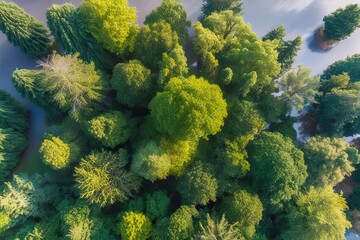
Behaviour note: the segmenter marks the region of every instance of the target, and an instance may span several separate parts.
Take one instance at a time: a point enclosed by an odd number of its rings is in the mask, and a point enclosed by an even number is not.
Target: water
[[[244,0],[244,6],[245,10],[244,17],[245,21],[250,22],[254,31],[261,37],[272,29],[283,23],[287,30],[287,36],[289,39],[299,35],[303,37],[304,43],[308,37],[310,37],[315,29],[322,24],[322,18],[329,13],[350,3],[360,3],[360,0],[254,0]],[[21,171],[32,165],[34,161],[39,161],[36,157],[37,150],[41,143],[42,135],[46,126],[44,118],[44,111],[19,95],[12,86],[10,79],[12,72],[17,68],[32,68],[36,66],[36,62],[21,54],[19,50],[7,42],[4,35],[0,32],[0,88],[5,89],[23,104],[31,113],[30,124],[31,122],[31,128],[29,132],[29,145],[23,157],[22,162],[18,170]],[[357,31],[330,51],[325,53],[321,53],[313,52],[304,44],[302,49],[297,58],[295,64],[302,64],[312,68],[314,74],[320,74],[327,66],[336,61],[360,52],[360,44],[358,44],[360,37],[360,30]],[[66,2],[70,2],[77,6],[83,1],[79,0],[36,0],[27,1],[19,0],[14,0],[14,2],[41,21],[46,23],[45,13],[47,8],[54,4],[62,4]],[[149,12],[156,7],[161,4],[161,0],[129,0],[129,5],[137,7],[138,11],[138,24],[142,23]],[[194,22],[198,17],[202,3],[202,0],[183,0],[184,7],[187,11],[189,19]],[[349,240],[358,239],[353,235],[348,237]]]

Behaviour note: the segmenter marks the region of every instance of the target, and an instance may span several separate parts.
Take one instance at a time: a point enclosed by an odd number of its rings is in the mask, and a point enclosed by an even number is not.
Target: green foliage
[[[101,46],[90,33],[86,31],[84,20],[74,5],[70,3],[66,3],[62,5],[53,4],[46,12],[47,23],[52,34],[55,38],[56,42],[61,46],[65,54],[74,54],[78,52],[80,54],[80,58],[89,63],[89,62],[93,61],[97,68],[103,69],[107,71],[111,71],[115,64],[115,60],[113,56],[101,47]]]
[[[10,223],[11,219],[10,219],[9,215],[5,214],[7,213],[0,212],[0,231],[1,233],[4,229],[5,231],[6,226]]]
[[[359,211],[360,211],[360,186],[355,186],[357,187],[354,187],[352,192],[348,198],[348,201],[351,206]]]
[[[80,190],[81,197],[86,199],[93,203],[99,204],[102,207],[108,204],[112,204],[116,201],[120,201],[122,202],[128,199],[140,187],[140,180],[132,174],[124,170],[124,166],[128,163],[124,152],[122,151],[117,154],[106,151],[101,151],[103,152],[92,153],[81,160],[79,167],[75,167],[75,174],[74,174],[78,189]]]
[[[334,89],[344,89],[349,85],[350,79],[349,74],[344,72],[344,73],[337,75],[333,75],[329,78],[331,79],[325,79],[322,81],[321,90],[324,94],[330,92]]]
[[[143,144],[135,153],[132,160],[131,169],[134,173],[145,178],[145,179],[149,180],[153,182],[158,179],[164,179],[168,176],[171,166],[171,162],[169,156],[164,152],[163,148],[153,141],[150,141]]]
[[[312,187],[307,193],[300,196],[296,203],[296,205],[288,215],[289,228],[281,235],[283,239],[292,239],[297,240],[310,239],[345,240],[345,230],[351,226],[351,223],[347,220],[344,212],[347,208],[345,200],[341,195],[334,193],[331,187],[317,189]]]
[[[237,239],[239,240],[244,238],[238,229],[238,223],[229,224],[225,217],[224,213],[220,220],[215,220],[211,218],[209,214],[207,214],[206,217],[206,221],[204,224],[200,223],[200,227],[201,231],[198,234],[197,239],[206,240],[212,239],[231,240]]]
[[[15,100],[12,96],[3,90],[0,90],[0,128],[11,128],[15,130],[20,132],[24,132],[29,126],[28,122],[26,121],[27,119],[27,114],[26,110],[22,107],[20,103]]]
[[[187,20],[187,16],[186,12],[184,8],[180,2],[176,0],[163,0],[162,4],[150,13],[146,18],[144,24],[150,25],[150,24],[164,20],[166,23],[170,24],[171,28],[176,32],[180,40],[183,45],[188,37],[187,27],[190,27],[191,22]]]
[[[360,63],[360,54],[355,54],[350,57],[348,57],[344,60],[340,60],[335,62],[332,64],[326,69],[321,77],[323,79],[330,79],[332,75],[339,75],[344,73],[348,73],[350,78],[350,82],[355,82],[360,81],[360,68],[358,67]]]
[[[180,193],[182,198],[182,202],[189,205],[193,204],[207,205],[211,201],[216,202],[216,197],[218,186],[217,180],[210,171],[208,166],[200,163],[199,164],[195,164],[192,168],[185,172],[178,180],[177,185],[177,189]]]
[[[223,98],[221,90],[217,85],[211,84],[202,78],[197,78],[192,75],[189,79],[182,79],[174,78],[164,87],[164,92],[158,93],[154,99],[150,102],[149,107],[156,128],[162,133],[167,134],[172,137],[178,139],[184,139],[195,140],[201,138],[207,138],[207,136],[216,134],[220,129],[223,124],[223,120],[227,115],[226,106],[226,102]],[[185,104],[189,108],[184,108]]]
[[[145,240],[149,238],[151,233],[152,226],[151,221],[144,215],[145,214],[132,212],[130,211],[131,212],[126,212],[123,216],[121,221],[118,226],[122,239],[127,240]]]
[[[300,65],[295,69],[290,70],[285,73],[284,74],[279,81],[280,90],[285,91],[280,97],[292,107],[294,107],[298,110],[301,111],[307,103],[316,103],[315,97],[318,95],[318,90],[320,83],[320,78],[311,76],[311,68],[306,68]]]
[[[289,117],[278,123],[272,123],[270,126],[270,130],[273,132],[277,132],[281,133],[284,137],[288,137],[293,140],[294,144],[297,140],[297,133],[295,130],[293,126],[294,123],[297,122],[297,118],[291,117]]]
[[[188,73],[187,58],[186,58],[184,49],[178,44],[168,53],[164,53],[162,57],[162,59],[160,63],[160,70],[158,79],[157,83],[160,90],[162,90],[172,77],[186,77]]]
[[[193,221],[193,217],[197,216],[198,215],[198,211],[193,206],[189,206],[183,205],[174,213],[170,216],[168,228],[168,234],[169,238],[167,239],[176,240],[182,240],[189,239],[193,234],[195,230]]]
[[[276,205],[284,201],[290,200],[295,195],[297,195],[307,176],[303,152],[295,147],[292,141],[288,138],[284,137],[279,133],[263,132],[257,136],[250,146],[249,150],[250,162],[251,166],[250,173],[253,179],[253,185],[261,197],[265,204]]]
[[[280,119],[284,119],[289,110],[288,106],[285,102],[277,97],[274,96],[269,94],[262,95],[258,103],[257,107],[261,115],[267,123],[272,123],[276,122]]]
[[[145,201],[146,209],[146,216],[148,216],[150,220],[153,220],[157,218],[160,218],[164,217],[168,214],[170,206],[170,199],[168,196],[165,191],[156,191],[154,192],[146,195],[146,203]]]
[[[113,148],[116,146],[125,142],[129,139],[131,132],[129,125],[128,120],[122,112],[118,111],[110,111],[100,115],[92,119],[88,122],[89,126],[88,131],[91,136],[100,142],[103,146]]]
[[[262,218],[263,206],[258,196],[250,193],[245,190],[241,190],[241,191],[234,193],[234,195],[225,198],[222,203],[221,208],[230,223],[234,223],[238,224],[237,227],[241,233],[241,234],[245,236],[245,239],[250,239],[255,233],[255,228],[259,223]]]
[[[128,0],[86,0],[80,5],[79,10],[87,29],[98,42],[105,48],[111,52],[120,55],[127,51],[132,51],[134,47],[134,43],[138,32],[138,27],[133,23],[137,20],[136,9],[128,6]]]
[[[273,29],[265,35],[264,35],[262,39],[263,41],[270,40],[278,40],[280,43],[285,38],[286,34],[286,30],[284,24],[280,24],[278,27]]]
[[[357,119],[360,115],[360,91],[353,89],[336,89],[331,92],[327,93],[319,99],[319,118],[321,126],[321,130],[329,135],[340,134],[342,133],[346,124],[353,124],[355,119]]]
[[[350,146],[346,141],[341,138],[312,137],[304,146],[305,161],[308,167],[308,175],[307,183],[309,186],[322,187],[326,187],[328,186],[333,187],[340,182],[344,180],[345,176],[350,176],[353,171],[355,170],[354,165],[360,163],[360,157],[356,148]]]
[[[40,83],[42,88],[51,95],[53,101],[64,111],[70,111],[71,115],[76,119],[79,117],[80,111],[91,111],[91,109],[85,109],[93,102],[101,101],[101,91],[103,87],[101,78],[96,71],[93,63],[87,64],[78,58],[78,54],[74,55],[61,56],[55,53],[50,60],[40,62],[40,64],[43,68],[43,70],[44,76]]]
[[[144,25],[141,29],[138,35],[136,40],[134,52],[136,57],[148,68],[149,68],[154,72],[159,72],[159,64],[161,61],[164,53],[169,53],[178,43],[178,37],[176,32],[172,29],[170,24],[162,20],[148,25]]]
[[[360,26],[360,8],[358,4],[348,4],[344,9],[340,8],[328,15],[323,18],[325,25],[325,34],[334,40],[338,41],[342,40],[346,38]]]
[[[10,2],[6,2],[2,1],[0,4],[0,30],[6,35],[8,40],[17,47],[19,47],[22,52],[34,58],[38,58],[46,56],[50,51],[51,45],[51,41],[49,32],[45,26],[14,3]]]
[[[242,15],[243,13],[243,5],[242,0],[203,0],[203,5],[201,10],[202,14],[201,13],[200,19],[204,19],[206,17],[210,15],[214,12],[221,12],[227,10],[231,10],[236,14]]]
[[[7,229],[25,221],[29,217],[40,217],[47,213],[46,204],[50,204],[59,197],[58,192],[59,191],[57,187],[49,183],[49,179],[47,176],[43,176],[36,174],[30,177],[25,174],[21,175],[14,175],[12,181],[4,183],[0,196],[0,213],[3,215],[7,215],[10,219],[9,223],[1,228],[4,230]]]
[[[121,63],[116,65],[113,70],[113,75],[111,81],[112,87],[116,90],[117,94],[117,99],[119,102],[132,108],[137,107],[146,107],[149,102],[154,95],[155,89],[155,84],[151,75],[151,71],[145,67],[137,60],[133,60],[128,63]]]
[[[56,137],[52,137],[51,139],[46,139],[43,141],[41,146],[39,150],[43,162],[49,165],[56,170],[62,169],[68,166],[70,161],[70,150],[69,146],[60,139]]]

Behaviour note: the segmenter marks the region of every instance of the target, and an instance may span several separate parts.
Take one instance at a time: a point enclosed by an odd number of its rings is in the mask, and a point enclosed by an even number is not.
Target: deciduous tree
[[[52,138],[44,140],[39,150],[43,162],[49,165],[56,170],[62,169],[68,166],[70,162],[70,150],[69,146],[60,139],[56,137],[52,137]]]
[[[130,212],[125,212],[118,226],[122,239],[127,240],[145,240],[149,238],[151,233],[152,225],[151,221],[148,218],[148,217],[141,213],[137,213],[129,211]]]

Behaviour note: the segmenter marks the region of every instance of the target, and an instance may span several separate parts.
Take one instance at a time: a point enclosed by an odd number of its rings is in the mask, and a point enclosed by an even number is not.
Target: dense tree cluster
[[[346,142],[340,135],[358,133],[360,129],[360,115],[359,54],[328,66],[321,77],[313,76],[310,69],[292,65],[301,45],[301,36],[291,40],[286,39],[284,25],[274,29],[260,39],[242,17],[243,8],[240,0],[204,0],[200,21],[194,24],[195,35],[190,38],[187,27],[191,26],[181,1],[165,0],[145,18],[144,26],[136,25],[136,9],[128,5],[128,0],[86,0],[77,8],[69,3],[51,6],[46,13],[47,23],[54,38],[54,47],[59,49],[40,62],[37,69],[15,69],[11,80],[20,94],[47,110],[47,127],[36,157],[42,160],[40,174],[29,175],[11,172],[26,144],[27,113],[8,93],[0,91],[0,217],[0,239],[73,239],[177,240],[200,239],[246,240],[289,239],[344,239],[344,231],[351,226],[345,215],[347,208],[345,199],[334,190],[336,185],[352,174],[355,181],[359,175],[360,157],[356,146]],[[0,27],[14,44],[36,57],[49,54],[50,39],[45,28],[13,4],[0,3]],[[288,114],[292,108],[300,112],[314,114],[315,127],[314,136],[301,143],[293,127],[296,120]],[[359,189],[355,188],[348,200],[350,208],[359,209]],[[28,42],[22,42],[23,34],[32,33]],[[197,59],[197,65],[186,58],[192,55]]]

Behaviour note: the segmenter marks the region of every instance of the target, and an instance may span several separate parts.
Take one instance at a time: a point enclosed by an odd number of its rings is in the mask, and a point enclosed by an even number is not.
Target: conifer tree
[[[50,35],[48,31],[45,26],[14,3],[10,2],[6,2],[2,1],[0,4],[0,30],[6,35],[8,39],[14,46],[19,47],[22,52],[34,58],[38,58],[46,56],[50,52],[51,44]]]

